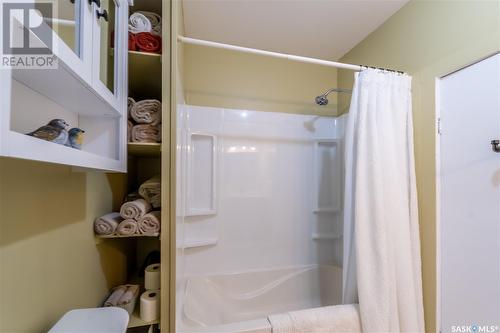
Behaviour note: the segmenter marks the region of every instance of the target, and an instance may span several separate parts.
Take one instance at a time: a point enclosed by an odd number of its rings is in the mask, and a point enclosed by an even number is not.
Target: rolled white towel
[[[109,296],[104,303],[104,306],[117,306],[120,299],[124,294],[127,290],[127,287],[122,285],[123,286],[119,286],[113,289],[112,293]]]
[[[135,234],[138,233],[138,224],[136,220],[132,219],[125,219],[118,225],[117,230],[116,230],[119,235],[124,236],[130,236]]]
[[[149,212],[152,208],[150,204],[146,200],[142,199],[138,199],[126,202],[122,204],[120,211],[120,215],[125,219],[133,219],[137,220],[144,215]]]
[[[294,311],[281,314],[271,315],[268,318],[271,324],[273,333],[336,333],[338,332],[361,333],[362,331],[358,304],[350,304],[346,305],[339,305],[316,308]]]
[[[161,107],[162,105],[160,101],[153,99],[145,99],[147,100],[142,100],[135,103],[132,107],[130,112],[131,116],[136,123],[141,124],[145,124],[158,125],[161,121]]]
[[[153,12],[145,11],[139,11],[135,12],[144,15],[150,22],[152,27],[151,32],[157,34],[157,35],[161,35],[162,21],[162,19],[160,15]]]
[[[129,19],[129,31],[133,33],[150,32],[152,31],[152,25],[149,19],[144,15],[138,12],[136,12],[131,15]]]
[[[160,231],[161,227],[161,212],[159,211],[153,211],[149,213],[144,215],[143,217],[138,220],[138,230],[140,234],[148,235],[152,235],[157,233]]]
[[[101,235],[110,235],[114,233],[117,228],[119,224],[123,219],[120,215],[120,213],[114,212],[105,215],[98,218],[94,221],[94,230],[96,234]]]

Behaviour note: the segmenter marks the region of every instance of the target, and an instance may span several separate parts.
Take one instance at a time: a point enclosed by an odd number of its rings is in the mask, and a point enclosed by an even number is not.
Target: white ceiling
[[[272,51],[331,60],[337,60],[361,41],[410,0],[279,0],[183,0],[185,34],[189,37]]]

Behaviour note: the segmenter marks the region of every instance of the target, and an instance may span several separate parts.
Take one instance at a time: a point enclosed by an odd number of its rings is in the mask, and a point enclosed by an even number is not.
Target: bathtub
[[[180,333],[271,333],[271,327],[267,319],[268,315],[290,311],[323,306],[341,304],[342,278],[342,269],[336,266],[320,265],[303,267],[247,272],[243,273],[187,278],[177,326]]]

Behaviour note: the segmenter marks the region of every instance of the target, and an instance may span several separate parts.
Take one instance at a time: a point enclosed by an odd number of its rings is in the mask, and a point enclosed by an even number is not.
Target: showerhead
[[[328,100],[325,94],[318,96],[315,98],[316,103],[321,106],[327,105],[329,101]]]
[[[321,106],[327,105],[329,101],[328,101],[327,97],[331,92],[344,93],[353,93],[351,92],[353,91],[344,89],[336,88],[331,88],[333,89],[329,89],[328,91],[321,95],[316,97],[315,100],[316,104],[320,105]]]

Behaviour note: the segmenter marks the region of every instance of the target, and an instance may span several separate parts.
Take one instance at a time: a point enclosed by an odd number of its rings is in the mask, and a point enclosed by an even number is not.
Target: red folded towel
[[[135,35],[136,45],[139,51],[154,53],[161,53],[161,36],[155,35],[151,33],[147,32],[143,32]]]
[[[131,51],[137,51],[136,36],[136,35],[130,32],[128,34],[128,50]],[[112,31],[110,37],[111,48],[114,48],[114,42],[115,40],[114,35],[114,31]]]
[[[128,50],[131,51],[137,51],[137,47],[136,38],[135,34],[129,32],[128,37]]]

